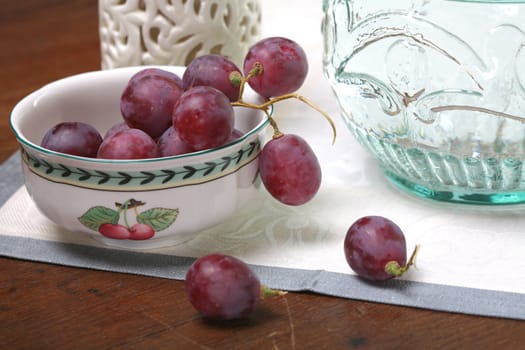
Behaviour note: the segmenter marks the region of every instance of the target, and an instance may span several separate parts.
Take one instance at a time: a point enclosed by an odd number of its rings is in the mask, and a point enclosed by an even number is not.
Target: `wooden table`
[[[183,282],[164,279],[97,271],[0,258],[0,349],[111,349],[115,348],[224,349],[340,349],[352,348],[373,349],[516,349],[525,347],[525,322],[445,313],[335,298],[305,293],[290,293],[283,297],[263,301],[258,311],[247,320],[228,323],[214,323],[203,320],[185,298]],[[0,0],[0,162],[6,160],[18,147],[9,127],[8,116],[15,103],[27,94],[46,83],[72,74],[100,69],[97,6],[95,0]]]

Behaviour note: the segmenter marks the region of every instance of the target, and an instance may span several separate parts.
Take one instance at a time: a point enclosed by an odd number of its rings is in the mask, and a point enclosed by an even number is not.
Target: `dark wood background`
[[[525,349],[525,322],[438,312],[328,297],[306,293],[290,293],[283,297],[263,301],[258,311],[247,320],[228,323],[216,323],[203,320],[186,300],[183,282],[164,279],[72,268],[12,259],[0,258],[0,349],[152,349],[163,348],[176,349],[486,349]],[[98,30],[97,0],[0,0],[0,162],[6,160],[18,147],[9,127],[8,118],[13,105],[28,93],[51,81],[76,73],[100,69]],[[523,271],[516,271],[516,279],[523,275]]]

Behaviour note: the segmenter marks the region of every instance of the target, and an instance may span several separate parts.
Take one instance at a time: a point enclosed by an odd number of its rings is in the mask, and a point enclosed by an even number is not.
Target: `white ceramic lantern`
[[[229,58],[240,66],[249,46],[259,39],[261,18],[260,4],[258,0],[99,0],[99,13],[102,68],[107,69],[126,66],[149,65],[186,65],[195,57],[209,53],[220,54]]]

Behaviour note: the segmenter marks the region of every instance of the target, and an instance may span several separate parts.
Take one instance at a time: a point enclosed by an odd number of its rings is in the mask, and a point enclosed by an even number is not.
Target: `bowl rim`
[[[265,115],[256,126],[235,140],[226,144],[217,147],[178,155],[162,157],[139,159],[110,159],[83,157],[54,151],[45,148],[33,142],[29,141],[17,127],[15,120],[18,113],[22,106],[28,103],[32,103],[36,98],[55,86],[71,80],[78,79],[89,76],[109,74],[116,74],[124,72],[129,72],[130,79],[132,74],[147,68],[157,68],[166,70],[181,74],[186,67],[180,66],[169,66],[156,65],[152,66],[133,66],[116,68],[109,70],[97,70],[80,73],[61,78],[46,84],[30,93],[17,102],[10,113],[9,124],[10,128],[20,145],[46,155],[89,163],[100,164],[139,164],[161,162],[210,154],[229,148],[242,143],[253,135],[258,133],[263,129],[270,124],[270,119]],[[273,115],[273,106],[270,106],[268,113],[270,117]],[[244,90],[255,94],[247,84]]]

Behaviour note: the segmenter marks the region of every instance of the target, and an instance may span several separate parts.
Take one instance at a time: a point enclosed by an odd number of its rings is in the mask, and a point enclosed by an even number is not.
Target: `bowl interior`
[[[68,121],[86,122],[94,126],[103,136],[108,129],[115,124],[123,121],[120,112],[120,96],[130,77],[145,67],[127,67],[110,70],[90,72],[77,75],[56,81],[45,86],[29,95],[17,104],[12,112],[10,120],[12,130],[21,144],[46,154],[55,154],[72,158],[87,159],[87,158],[65,155],[44,149],[40,145],[42,138],[47,130],[58,123]],[[267,121],[259,111],[245,108],[236,108],[235,127],[246,134],[236,142],[240,142],[251,133],[260,131]],[[244,96],[247,101],[258,102],[258,97],[247,85]],[[182,77],[185,67],[167,66],[159,66],[159,68],[171,71]],[[98,159],[89,159],[89,161],[107,161]],[[259,115],[254,118],[254,114]]]

